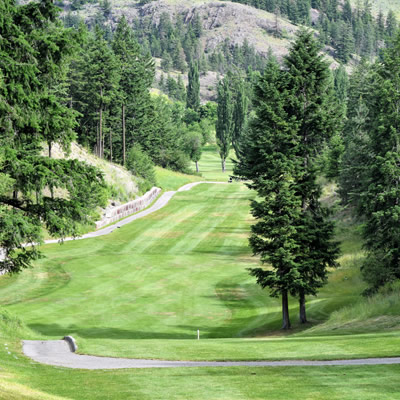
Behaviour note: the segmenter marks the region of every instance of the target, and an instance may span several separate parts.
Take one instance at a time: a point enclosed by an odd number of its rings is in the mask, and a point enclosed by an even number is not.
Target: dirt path
[[[292,360],[284,361],[204,361],[200,362],[190,361],[170,361],[100,357],[76,354],[70,351],[70,348],[67,342],[63,340],[56,340],[52,341],[23,341],[23,350],[26,355],[39,363],[70,368],[95,370],[93,369],[115,369],[138,368],[167,368],[190,367],[233,367],[237,366],[254,367],[283,367],[298,366],[302,367],[309,366],[344,366],[369,365],[400,364],[400,357],[394,358],[377,358],[363,359],[341,360],[319,361]]]

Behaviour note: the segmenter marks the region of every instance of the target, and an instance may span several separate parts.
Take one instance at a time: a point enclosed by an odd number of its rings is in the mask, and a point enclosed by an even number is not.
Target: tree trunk
[[[125,114],[125,106],[123,103],[122,108],[122,130],[123,148],[123,166],[125,166],[126,162],[126,139]]]
[[[305,324],[303,323],[307,323],[306,312],[306,302],[305,297],[304,290],[301,290],[299,296],[299,311],[300,323]]]
[[[195,162],[196,166],[196,171],[198,174],[199,170],[198,161]]]
[[[224,158],[222,161],[222,172],[225,172],[226,161]]]
[[[113,153],[112,138],[112,129],[110,129],[110,162],[112,162],[113,158]]]
[[[52,144],[50,141],[48,144],[48,153],[50,159],[52,156]]]
[[[288,294],[286,290],[282,292],[282,320],[283,318],[282,328],[283,330],[287,330],[291,327],[289,315],[288,300]]]
[[[99,140],[100,144],[99,155],[100,158],[103,158],[103,144],[102,127],[103,123],[102,122],[102,100],[102,88],[100,88],[101,104],[100,103],[99,114]]]
[[[95,153],[99,158],[100,156],[99,150],[100,148],[99,131],[99,124],[97,124],[96,129],[96,140]]]

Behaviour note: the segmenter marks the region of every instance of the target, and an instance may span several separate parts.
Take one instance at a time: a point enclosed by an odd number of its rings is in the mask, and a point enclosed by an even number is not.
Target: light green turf
[[[0,400],[94,400],[118,400],[123,399],[146,400],[190,399],[195,400],[248,400],[272,399],[277,400],[297,399],[340,400],[354,400],[399,399],[400,386],[398,378],[400,371],[400,366],[329,367],[257,368],[235,367],[229,368],[145,369],[139,370],[93,371],[74,370],[63,368],[56,368],[31,362],[21,354],[19,338],[29,336],[29,332],[13,318],[5,314],[0,308]]]
[[[205,180],[198,176],[185,174],[173,171],[159,167],[155,167],[156,174],[156,178],[157,186],[161,188],[166,191],[174,191],[186,184],[198,181]]]
[[[225,172],[222,172],[222,166],[220,157],[218,151],[217,145],[213,144],[209,144],[204,147],[201,158],[199,162],[199,171],[202,176],[207,180],[212,181],[219,181],[226,182],[229,180],[229,176],[233,173],[233,167],[232,158],[236,158],[235,157],[234,151],[231,151],[229,156],[226,162],[226,168]],[[193,163],[191,168],[195,169],[195,164]]]

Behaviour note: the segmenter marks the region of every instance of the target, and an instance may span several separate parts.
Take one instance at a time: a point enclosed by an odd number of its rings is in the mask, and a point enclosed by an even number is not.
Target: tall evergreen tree
[[[96,154],[100,157],[104,157],[104,152],[106,132],[110,127],[108,119],[111,104],[117,99],[119,81],[120,77],[119,72],[119,64],[112,50],[103,37],[103,34],[100,28],[96,26],[95,33],[90,36],[87,47],[84,49],[81,62],[76,67],[82,71],[81,74],[82,84],[76,87],[77,92],[73,94],[73,102],[77,102],[79,106],[78,110],[82,115],[79,122],[80,126],[79,133],[81,142],[90,146],[96,150]]]
[[[140,47],[134,36],[133,30],[128,25],[125,17],[122,17],[118,24],[113,40],[112,46],[114,53],[118,59],[119,63],[120,76],[120,87],[122,124],[122,159],[124,166],[126,159],[126,119],[133,119],[139,108],[144,108],[149,107],[150,100],[148,90],[153,81],[154,73],[154,62],[148,57],[143,55]],[[133,142],[129,137],[127,142]]]
[[[75,125],[73,113],[66,113],[63,118],[61,111],[65,105],[64,96],[57,87],[64,77],[64,65],[73,51],[72,43],[80,39],[70,31],[63,28],[58,20],[58,9],[48,0],[17,6],[13,0],[0,1],[0,29],[2,38],[0,42],[0,224],[0,247],[5,253],[5,259],[0,261],[0,272],[18,272],[40,256],[37,244],[41,243],[43,226],[53,236],[63,238],[68,235],[76,236],[79,232],[79,223],[90,222],[93,207],[99,204],[104,183],[101,175],[96,169],[74,160],[56,160],[40,155],[42,143],[51,140],[60,141],[66,149],[73,136],[68,134],[61,138],[59,134]],[[66,196],[49,196],[47,191],[53,192],[57,188],[62,189]],[[51,113],[47,116],[43,111],[43,107],[51,101]],[[47,130],[51,127],[57,130],[57,137],[52,138]],[[54,117],[57,121],[48,121]]]
[[[325,143],[334,132],[337,124],[337,108],[333,100],[329,69],[319,53],[319,47],[309,31],[301,31],[284,62],[284,69],[280,70],[278,65],[271,61],[255,92],[255,106],[256,118],[252,121],[246,144],[246,152],[242,152],[235,170],[239,175],[251,180],[249,187],[256,190],[262,200],[252,202],[252,212],[258,222],[252,227],[251,246],[255,254],[261,254],[261,262],[270,262],[273,270],[258,268],[251,270],[260,285],[271,289],[271,295],[282,295],[283,329],[291,327],[288,312],[288,293],[299,297],[300,321],[306,323],[305,295],[315,295],[327,278],[327,267],[336,266],[337,244],[332,242],[333,226],[327,219],[327,212],[319,202],[321,189],[317,183],[317,160]]]
[[[225,166],[227,157],[228,157],[232,140],[233,116],[232,94],[230,86],[230,82],[228,76],[219,81],[217,89],[217,111],[216,132],[216,136],[222,167],[222,172],[225,172]]]
[[[188,78],[187,95],[187,108],[190,108],[195,111],[198,111],[200,104],[200,85],[198,65],[197,63],[191,63],[189,70]]]
[[[363,189],[362,198],[362,212],[366,219],[364,231],[365,247],[367,251],[367,256],[362,268],[363,276],[373,291],[388,282],[400,279],[400,153],[400,95],[398,89],[400,85],[400,33],[398,33],[392,44],[385,53],[382,62],[376,66],[376,73],[369,103],[370,123],[368,131],[369,140],[368,145],[368,151],[372,156],[368,165],[366,184]]]
[[[278,64],[270,60],[263,75],[255,86],[253,105],[255,112],[255,116],[251,121],[249,130],[245,138],[244,146],[246,151],[241,153],[240,161],[235,165],[234,173],[251,181],[248,185],[249,188],[257,191],[260,200],[254,200],[251,204],[251,211],[257,222],[251,227],[250,244],[254,254],[259,255],[261,263],[271,265],[273,269],[267,268],[257,268],[250,271],[256,278],[261,287],[270,289],[270,295],[274,297],[282,296],[282,328],[288,330],[291,326],[289,312],[289,293],[296,290],[296,283],[299,278],[299,274],[293,253],[297,245],[295,237],[295,222],[298,218],[302,198],[295,192],[294,177],[296,173],[297,135],[295,124],[286,111],[285,106],[289,96],[285,75],[280,69]]]
[[[305,303],[305,295],[315,295],[318,289],[326,283],[327,269],[336,265],[335,259],[338,252],[337,244],[332,242],[333,232],[333,224],[329,222],[327,211],[320,205],[321,186],[317,183],[318,165],[317,160],[327,142],[340,128],[341,115],[340,110],[334,97],[329,67],[320,53],[320,48],[310,31],[300,31],[297,38],[284,62],[287,69],[291,95],[291,99],[288,105],[288,111],[290,116],[295,118],[298,123],[299,147],[298,157],[302,158],[297,179],[299,193],[301,197],[301,213],[297,230],[299,246],[298,269],[302,278],[298,290],[300,309],[300,319],[302,323],[306,322]]]

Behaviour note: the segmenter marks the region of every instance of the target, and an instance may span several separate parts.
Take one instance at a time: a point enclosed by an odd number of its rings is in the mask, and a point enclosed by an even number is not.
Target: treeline
[[[390,10],[386,16],[380,11],[376,18],[372,14],[372,8],[370,0],[365,0],[356,7],[352,7],[350,1],[346,0],[342,3],[338,0],[232,0],[232,1],[253,6],[288,18],[292,23],[315,27],[320,32],[319,39],[322,44],[332,46],[335,51],[335,57],[343,63],[347,63],[352,54],[370,58],[376,56],[386,40],[393,37],[396,31],[397,23],[394,13]],[[318,20],[311,21],[311,9],[319,11]]]
[[[59,18],[59,9],[49,0],[43,0],[19,6],[12,0],[0,1],[0,28],[2,39],[0,43],[0,248],[6,257],[0,261],[0,271],[18,272],[40,256],[36,245],[42,241],[43,226],[50,235],[61,238],[79,235],[82,224],[89,223],[94,218],[97,205],[105,205],[110,193],[99,170],[76,160],[61,160],[51,157],[54,143],[60,144],[67,153],[72,141],[76,140],[103,158],[126,165],[133,173],[142,178],[140,182],[142,192],[155,184],[154,164],[180,171],[188,171],[191,160],[198,166],[202,146],[211,139],[216,116],[216,105],[210,104],[200,105],[198,64],[194,62],[189,65],[189,82],[185,96],[186,102],[172,102],[166,96],[152,95],[150,90],[154,77],[154,64],[150,55],[142,50],[124,17],[120,20],[114,32],[104,31],[97,25],[91,32],[81,23],[78,28],[65,28]],[[44,144],[49,155],[42,155]]]
[[[189,171],[190,160],[198,161],[197,153],[208,138],[213,116],[208,106],[200,107],[199,88],[198,63],[191,64],[189,70],[189,83],[187,91],[182,81],[172,87],[171,79],[166,81],[168,90],[179,102],[172,102],[164,96],[151,95],[150,91],[155,75],[153,58],[141,48],[132,30],[123,16],[110,40],[103,30],[97,25],[92,33],[81,26],[81,36],[84,42],[80,52],[71,63],[67,82],[70,107],[77,112],[77,136],[79,143],[91,149],[100,157],[129,166],[127,155],[134,146],[136,154],[141,151],[149,157],[152,163],[163,167],[185,172]],[[135,169],[134,172],[145,178],[146,174]],[[193,140],[193,135],[197,135],[198,140]],[[152,181],[145,186],[156,183]]]
[[[369,286],[365,294],[373,293],[387,283],[400,279],[400,135],[400,97],[398,89],[400,82],[399,66],[400,60],[400,32],[394,38],[380,60],[374,63],[362,62],[350,77],[347,93],[347,116],[342,134],[333,147],[334,153],[333,157],[338,160],[337,178],[342,202],[355,211],[363,223],[363,234],[366,257],[362,267],[362,274]]]

